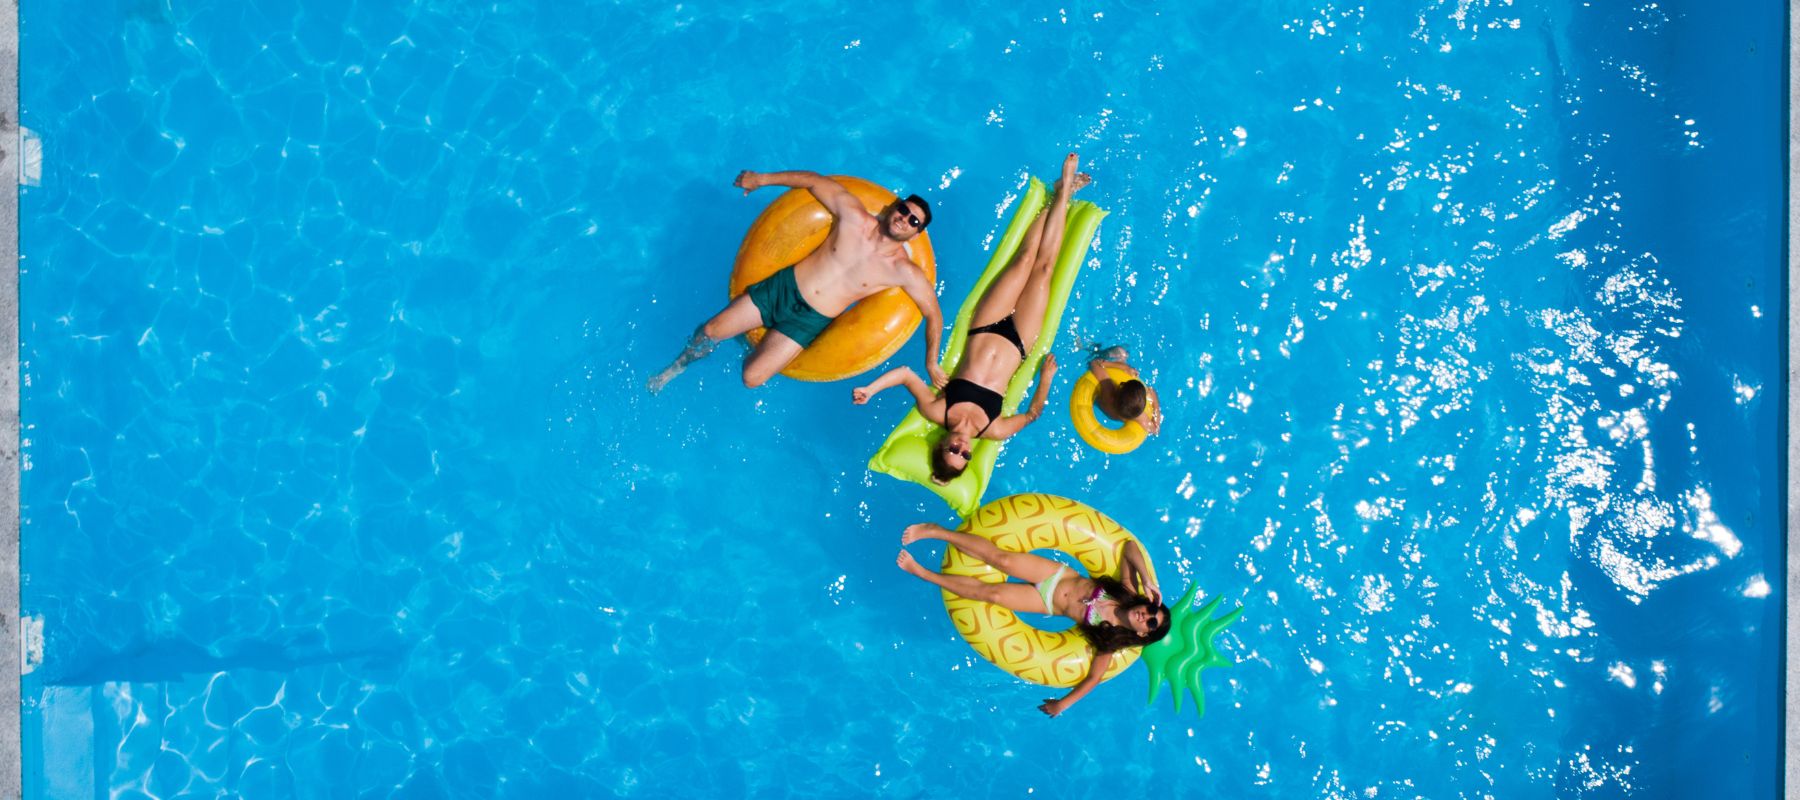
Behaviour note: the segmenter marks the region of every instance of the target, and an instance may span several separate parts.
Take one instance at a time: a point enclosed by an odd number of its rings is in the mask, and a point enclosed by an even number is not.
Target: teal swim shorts
[[[806,348],[833,320],[818,312],[807,302],[797,286],[793,267],[789,266],[750,287],[746,293],[759,310],[764,327],[779,332]]]

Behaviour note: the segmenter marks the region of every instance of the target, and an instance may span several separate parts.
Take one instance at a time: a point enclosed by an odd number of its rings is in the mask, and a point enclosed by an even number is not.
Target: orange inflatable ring
[[[858,301],[837,318],[781,372],[784,376],[805,381],[836,381],[871,370],[902,347],[923,319],[917,307],[901,288],[893,287]],[[799,261],[825,241],[833,220],[828,211],[805,189],[789,189],[768,206],[751,225],[739,250],[729,284],[729,298],[737,298],[755,283]],[[892,192],[858,177],[830,176],[848,189],[870,213],[879,213],[897,198]],[[935,260],[928,234],[922,233],[906,242],[913,261],[923,269],[928,282],[935,286]],[[752,345],[759,344],[766,330],[760,327],[747,334]]]

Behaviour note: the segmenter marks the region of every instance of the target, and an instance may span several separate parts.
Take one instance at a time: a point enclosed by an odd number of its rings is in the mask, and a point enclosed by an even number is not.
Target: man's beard
[[[904,242],[906,239],[897,235],[893,231],[894,217],[890,211],[890,214],[882,219],[881,230],[884,236],[892,241],[899,242]]]

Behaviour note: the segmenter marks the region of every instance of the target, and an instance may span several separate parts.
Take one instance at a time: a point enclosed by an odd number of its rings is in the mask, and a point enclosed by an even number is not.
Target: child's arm
[[[1160,433],[1160,428],[1163,418],[1161,406],[1156,391],[1146,385],[1146,390],[1149,400],[1145,413],[1140,416],[1137,421],[1149,434],[1154,435]]]
[[[1097,653],[1092,660],[1088,674],[1066,695],[1061,698],[1047,700],[1038,707],[1044,713],[1053,718],[1058,716],[1098,685],[1105,674],[1112,658],[1112,653]]]
[[[1133,378],[1138,377],[1139,371],[1127,363],[1120,361],[1112,361],[1095,358],[1089,362],[1090,371],[1100,380],[1109,380],[1106,370],[1107,368],[1118,369]]]
[[[1112,381],[1106,367],[1112,363],[1096,358],[1089,361],[1089,371],[1103,387],[1110,385]]]

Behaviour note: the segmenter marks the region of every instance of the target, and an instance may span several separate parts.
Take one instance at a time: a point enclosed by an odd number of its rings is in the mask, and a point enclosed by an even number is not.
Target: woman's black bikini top
[[[972,403],[986,413],[989,420],[975,436],[978,437],[1000,418],[1003,399],[1001,394],[975,383],[960,378],[956,378],[949,381],[944,387],[942,396],[945,402],[944,428],[949,429],[948,416],[949,409],[960,403]]]

